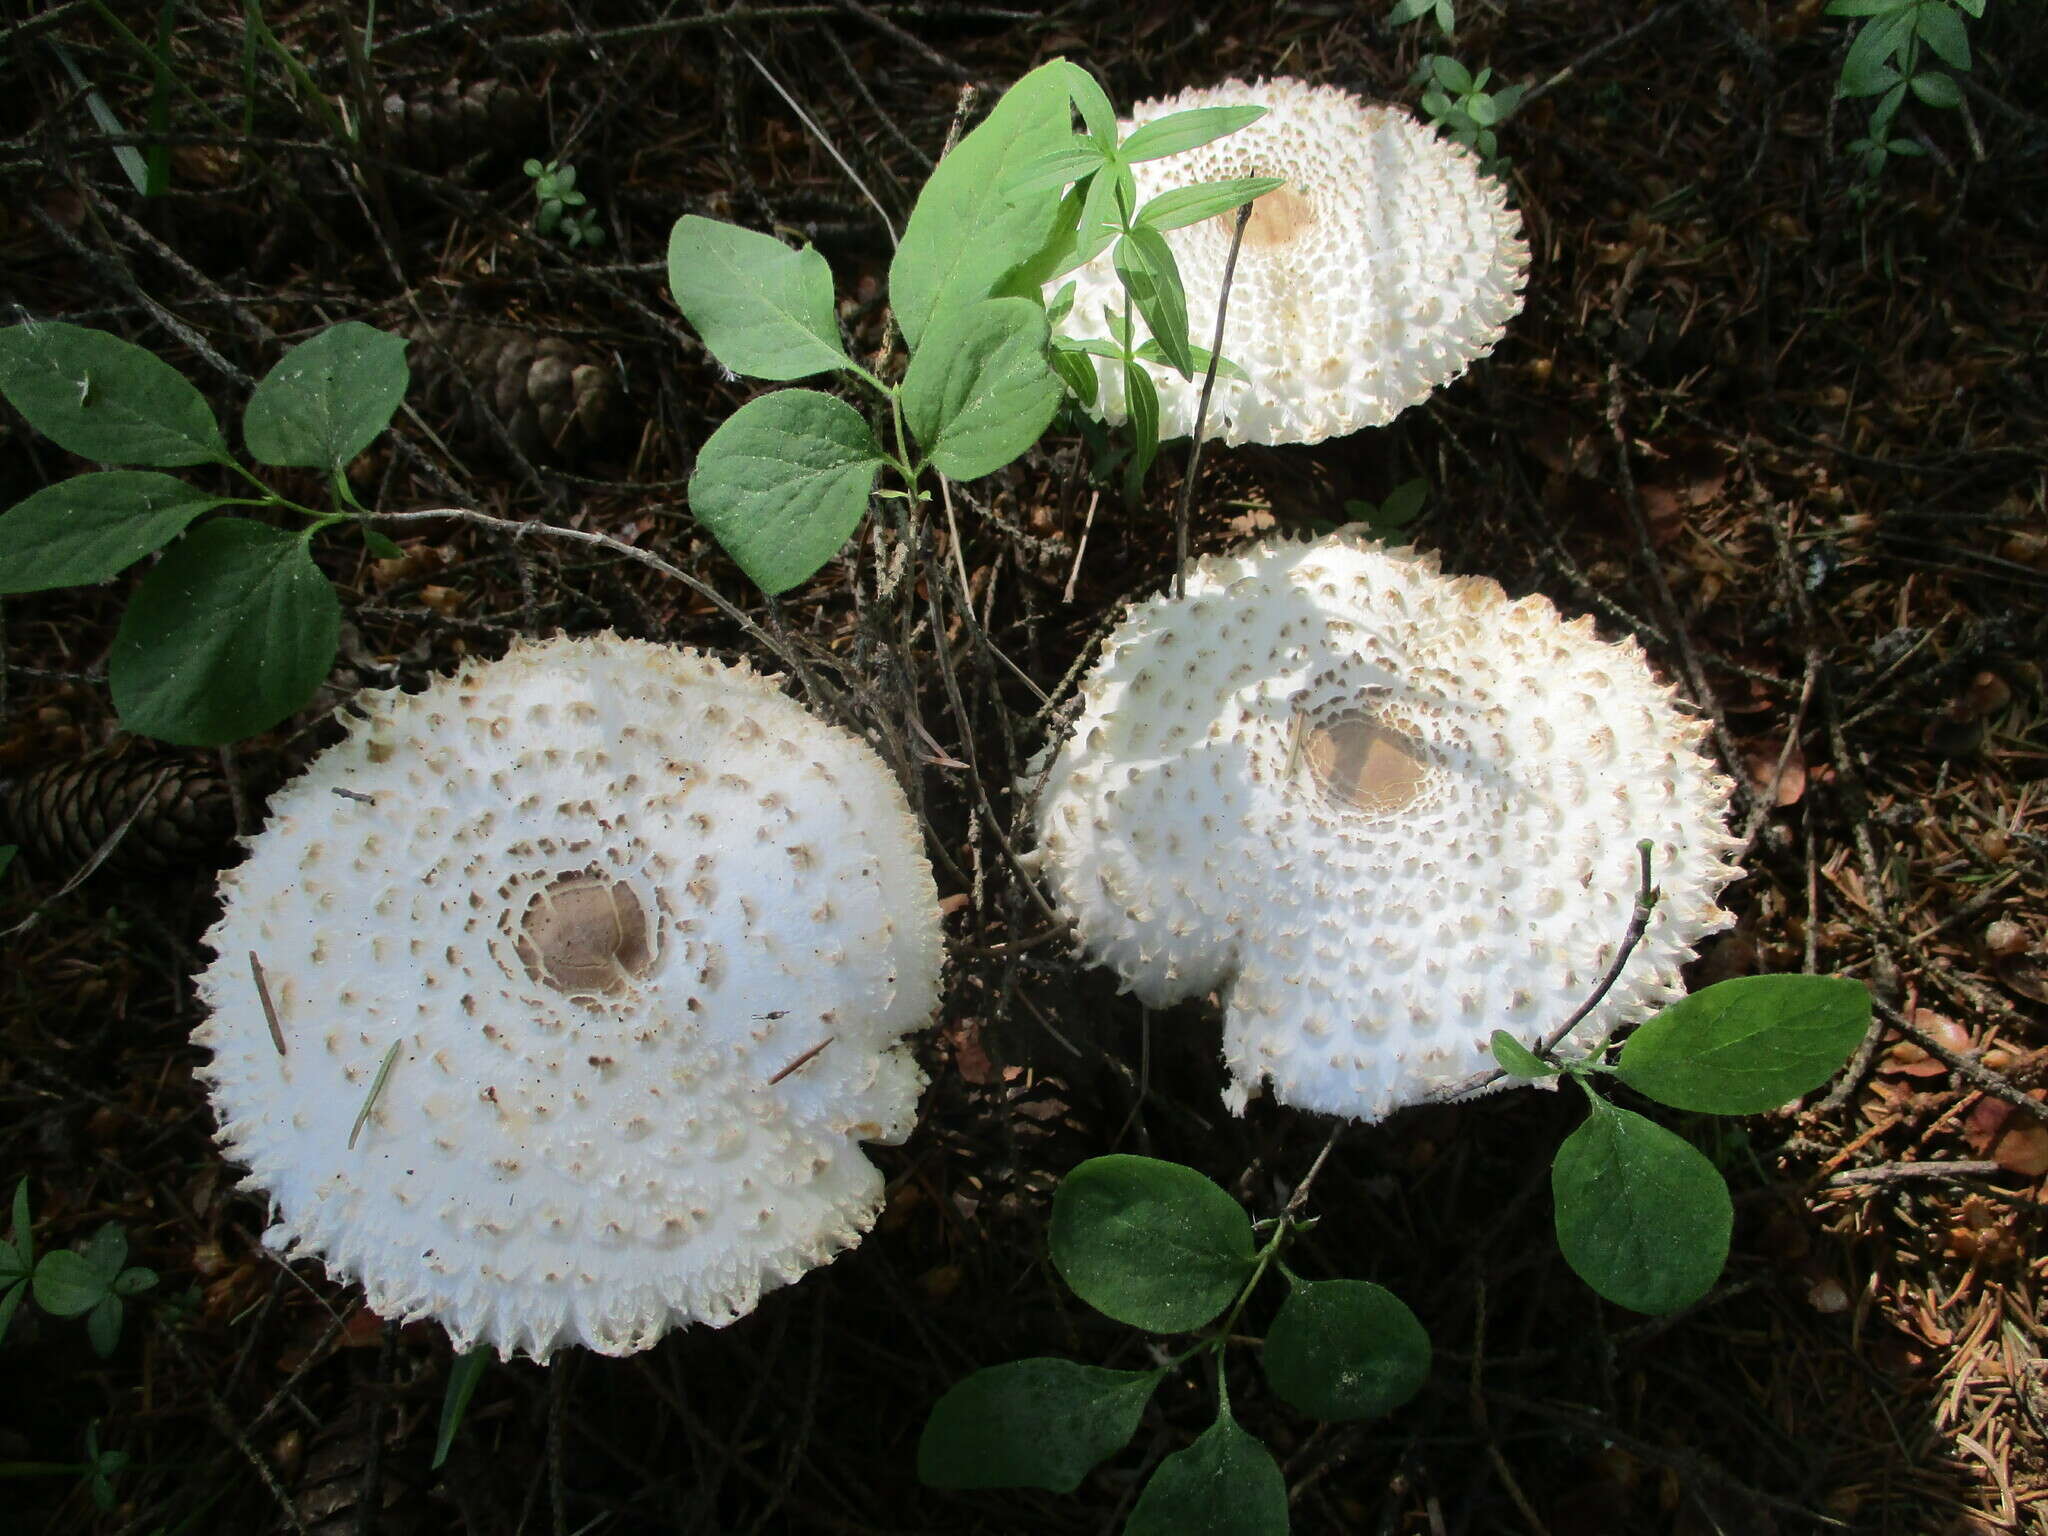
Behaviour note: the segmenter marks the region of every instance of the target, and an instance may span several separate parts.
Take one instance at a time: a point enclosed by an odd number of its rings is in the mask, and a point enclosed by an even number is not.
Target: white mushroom
[[[246,862],[223,877],[224,916],[206,937],[219,957],[198,981],[212,1019],[197,1031],[225,1147],[278,1209],[267,1245],[320,1258],[386,1318],[438,1317],[460,1351],[481,1343],[539,1358],[572,1341],[610,1355],[642,1350],[679,1322],[730,1323],[760,1296],[857,1243],[881,1204],[882,1178],[857,1145],[906,1138],[924,1080],[903,1039],[933,1015],[943,952],[934,884],[902,792],[870,747],[785,698],[766,677],[695,653],[604,635],[517,645],[501,662],[473,662],[419,694],[363,692],[348,734],[280,795]]]
[[[1250,83],[1234,80],[1139,104],[1120,132],[1182,110],[1254,103],[1271,108],[1266,116],[1239,132],[1186,152],[1134,165],[1139,206],[1160,192],[1207,181],[1259,175],[1286,177],[1287,184],[1255,202],[1230,290],[1223,354],[1246,371],[1249,383],[1218,376],[1204,435],[1230,443],[1310,443],[1388,422],[1493,348],[1520,305],[1528,253],[1500,183],[1481,174],[1470,151],[1440,138],[1400,107],[1366,105],[1343,90],[1282,78]],[[1206,347],[1212,336],[1236,213],[1167,232],[1187,293],[1192,339]],[[1123,290],[1107,251],[1075,274],[1075,302],[1057,329],[1077,339],[1111,337],[1125,307]],[[1164,365],[1147,364],[1160,396],[1161,438],[1192,433],[1202,374],[1189,383]],[[1113,423],[1125,419],[1121,370],[1102,364],[1097,411]],[[1139,341],[1150,334],[1133,310]]]
[[[1603,643],[1585,618],[1566,623],[1543,597],[1511,601],[1492,580],[1441,575],[1433,558],[1339,535],[1303,544],[1281,540],[1197,563],[1181,600],[1160,596],[1131,609],[1085,681],[1081,716],[1047,771],[1037,809],[1040,858],[1087,954],[1114,969],[1141,1000],[1156,1007],[1221,989],[1232,1108],[1269,1082],[1282,1103],[1371,1120],[1486,1070],[1493,1029],[1534,1045],[1590,993],[1622,942],[1633,905],[1640,839],[1650,839],[1661,902],[1619,981],[1563,1048],[1576,1052],[1681,993],[1678,969],[1700,937],[1726,924],[1716,896],[1735,873],[1724,815],[1731,788],[1697,750],[1703,727],[1679,709],[1634,642]]]

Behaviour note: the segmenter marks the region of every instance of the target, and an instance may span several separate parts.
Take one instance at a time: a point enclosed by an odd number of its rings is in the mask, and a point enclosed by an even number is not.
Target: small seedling
[[[1447,38],[1453,34],[1456,21],[1454,0],[1398,0],[1386,18],[1388,25],[1399,26],[1416,21],[1426,16],[1433,18],[1440,33]]]
[[[576,189],[577,173],[575,166],[529,159],[523,165],[524,173],[533,180],[538,207],[534,227],[544,237],[558,232],[572,249],[587,245],[594,247],[603,244],[606,234],[597,221],[595,210],[585,208],[586,196]]]
[[[10,1237],[0,1244],[0,1337],[4,1335],[24,1295],[32,1295],[40,1309],[56,1317],[85,1316],[89,1340],[97,1354],[109,1357],[119,1343],[125,1300],[154,1288],[159,1280],[153,1269],[127,1265],[128,1239],[117,1223],[104,1224],[81,1252],[60,1248],[35,1259],[26,1178],[20,1181],[12,1199]]]
[[[1981,20],[1986,0],[1831,0],[1826,14],[1861,19],[1842,66],[1837,95],[1853,99],[1877,98],[1865,132],[1849,145],[1862,177],[1852,194],[1859,202],[1868,201],[1887,164],[1894,158],[1923,156],[1924,148],[1917,140],[1893,134],[1896,119],[1909,96],[1926,106],[1953,111],[1961,105],[1962,93],[1955,76],[1971,70],[1971,52],[1963,14]],[[1925,54],[1932,53],[1937,67],[1930,67]]]
[[[1428,493],[1427,481],[1415,477],[1397,487],[1378,505],[1361,499],[1345,501],[1345,511],[1354,522],[1362,523],[1373,537],[1391,541],[1399,539],[1420,514]]]
[[[1490,175],[1502,170],[1508,162],[1499,155],[1496,128],[1508,121],[1528,91],[1527,85],[1508,86],[1489,93],[1486,89],[1494,73],[1489,66],[1475,74],[1449,55],[1428,55],[1420,61],[1409,83],[1424,87],[1421,105],[1429,120],[1454,141],[1476,151]]]
[[[97,1420],[88,1424],[85,1433],[86,1461],[79,1463],[0,1461],[0,1479],[44,1477],[82,1477],[95,1506],[103,1511],[111,1511],[118,1502],[113,1482],[129,1465],[131,1458],[127,1452],[100,1448],[98,1436]]]
[[[257,385],[242,416],[246,450],[259,465],[319,470],[330,488],[327,509],[305,506],[278,493],[233,457],[211,407],[187,379],[151,352],[106,333],[56,321],[32,321],[0,329],[0,393],[38,430],[66,451],[103,464],[148,466],[83,473],[44,488],[0,516],[0,595],[101,582],[161,550],[163,555],[136,588],[114,639],[107,675],[124,728],[180,745],[219,746],[266,729],[306,705],[333,665],[340,634],[340,602],[309,548],[315,535],[336,524],[355,523],[371,553],[388,558],[402,551],[369,528],[345,476],[346,466],[386,429],[410,382],[403,339],[351,321],[331,328],[288,350]],[[217,465],[248,482],[256,494],[233,497],[157,470]],[[243,507],[307,519],[296,531],[246,517],[205,517],[222,507]]]
[[[1567,1076],[1589,1100],[1589,1118],[1560,1145],[1551,1170],[1557,1237],[1566,1261],[1600,1296],[1652,1315],[1676,1311],[1704,1297],[1726,1266],[1734,1210],[1726,1181],[1717,1166],[1687,1140],[1594,1091],[1597,1079],[1608,1076],[1668,1108],[1714,1115],[1754,1115],[1777,1108],[1828,1081],[1868,1032],[1872,1009],[1867,989],[1851,979],[1782,974],[1717,983],[1663,1010],[1633,1031],[1610,1065],[1603,1044],[1581,1059],[1559,1061],[1552,1053],[1562,1031],[1534,1052],[1503,1030],[1492,1035],[1492,1055],[1503,1073],[1525,1081]],[[1647,842],[1641,846],[1641,881],[1630,936],[1608,975],[1612,983],[1657,900]]]
[[[1353,1279],[1304,1281],[1280,1257],[1292,1237],[1314,1225],[1295,1216],[1308,1179],[1283,1214],[1256,1227],[1229,1193],[1191,1168],[1143,1157],[1116,1155],[1086,1161],[1062,1181],[1053,1205],[1050,1245],[1055,1268],[1082,1301],[1118,1321],[1165,1336],[1206,1329],[1199,1339],[1147,1371],[1112,1370],[1053,1357],[1021,1360],[975,1372],[952,1387],[934,1408],[919,1443],[919,1476],[932,1486],[967,1489],[1025,1486],[1071,1493],[1094,1467],[1131,1442],[1148,1401],[1168,1375],[1205,1352],[1216,1358],[1217,1418],[1192,1444],[1165,1457],[1150,1477],[1124,1529],[1128,1536],[1171,1536],[1193,1530],[1279,1535],[1288,1529],[1286,1487],[1275,1458],[1233,1416],[1222,1358],[1252,1291],[1270,1269],[1283,1275],[1290,1289],[1263,1340],[1262,1363],[1272,1391],[1304,1414],[1323,1420],[1357,1420],[1385,1415],[1419,1392],[1430,1371],[1430,1341],[1411,1311],[1383,1287]]]
[[[925,470],[963,482],[993,473],[1020,457],[1045,432],[1067,392],[1090,401],[1098,384],[1091,352],[1122,368],[1132,408],[1133,472],[1140,476],[1158,448],[1156,394],[1140,359],[1155,359],[1189,376],[1212,359],[1190,341],[1184,286],[1160,231],[1236,209],[1279,183],[1265,177],[1175,189],[1135,209],[1131,163],[1206,144],[1257,119],[1261,107],[1206,109],[1171,115],[1118,140],[1114,109],[1090,75],[1058,59],[1020,79],[940,163],[914,205],[889,272],[893,321],[911,355],[898,384],[850,358],[840,337],[830,267],[815,249],[792,250],[773,237],[693,215],[677,221],[668,249],[671,291],[715,360],[733,374],[779,382],[836,372],[865,386],[886,413],[881,434],[855,406],[814,389],[782,389],[747,402],[703,443],[688,491],[693,512],[762,591],[779,594],[809,578],[847,541],[877,495],[921,503]],[[1111,248],[1129,300],[1119,338],[1053,343],[1043,286]],[[1128,315],[1134,306],[1158,338],[1134,349]],[[875,482],[885,468],[902,481],[902,490],[878,493]],[[1056,319],[1072,296],[1064,291],[1050,308]],[[1077,109],[1088,132],[1071,128]]]

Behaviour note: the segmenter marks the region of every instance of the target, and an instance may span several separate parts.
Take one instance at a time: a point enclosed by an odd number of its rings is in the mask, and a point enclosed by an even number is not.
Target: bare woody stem
[[[1184,595],[1184,576],[1189,556],[1189,524],[1192,498],[1202,451],[1205,422],[1222,353],[1228,303],[1243,237],[1254,205],[1250,202],[1240,205],[1223,273],[1209,358],[1194,420],[1189,462],[1176,508],[1176,559],[1171,587],[1176,600]]]
[[[1565,1038],[1594,1010],[1614,986],[1646,931],[1647,925],[1661,897],[1661,891],[1652,884],[1652,841],[1643,838],[1637,845],[1640,864],[1639,886],[1630,922],[1620,946],[1607,970],[1591,994],[1567,1019],[1546,1036],[1535,1052],[1540,1058],[1548,1059]]]

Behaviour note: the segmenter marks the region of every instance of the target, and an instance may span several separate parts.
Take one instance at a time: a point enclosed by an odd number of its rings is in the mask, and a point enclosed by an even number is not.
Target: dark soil
[[[1070,1495],[939,1493],[915,1477],[918,1430],[942,1391],[971,1370],[1031,1353],[1141,1365],[1148,1341],[1073,1301],[1044,1256],[1049,1193],[1065,1169],[1111,1149],[1186,1160],[1272,1216],[1330,1133],[1313,1115],[1222,1110],[1213,1007],[1145,1016],[1048,927],[1005,851],[1028,845],[1009,786],[1056,722],[991,645],[1058,701],[1122,604],[1168,579],[1181,456],[1169,452],[1139,506],[1094,483],[1079,437],[1056,435],[923,531],[915,580],[880,598],[872,530],[785,600],[765,602],[691,520],[682,493],[698,443],[751,392],[711,363],[666,296],[662,258],[672,220],[691,211],[809,238],[832,260],[855,341],[877,345],[889,244],[874,211],[770,80],[805,110],[899,223],[973,83],[980,101],[1055,53],[1085,61],[1121,103],[1231,76],[1287,73],[1402,102],[1429,30],[1381,26],[1382,4],[745,5],[718,15],[645,1],[381,7],[367,48],[361,7],[265,7],[299,79],[223,5],[171,14],[168,194],[138,198],[58,49],[137,134],[153,97],[152,7],[21,3],[0,43],[0,283],[23,312],[106,328],[161,352],[232,416],[283,346],[345,318],[415,335],[412,407],[353,471],[357,494],[383,512],[457,506],[544,528],[532,538],[450,520],[400,528],[402,561],[320,543],[348,611],[343,657],[313,711],[230,753],[178,755],[182,809],[123,822],[108,787],[165,761],[117,731],[104,663],[132,579],[5,601],[0,756],[21,856],[0,882],[0,1176],[27,1179],[39,1251],[118,1222],[161,1279],[101,1361],[77,1324],[24,1307],[0,1347],[0,1462],[79,1463],[88,1436],[130,1458],[104,1511],[75,1472],[8,1482],[9,1529],[76,1532],[1114,1531],[1150,1467],[1207,1425],[1214,1387],[1194,1373],[1162,1390],[1133,1445]],[[1575,1106],[1527,1091],[1348,1131],[1314,1189],[1300,1272],[1375,1279],[1415,1307],[1437,1347],[1430,1386],[1386,1421],[1320,1426],[1270,1396],[1248,1346],[1231,1350],[1231,1403],[1283,1463],[1298,1532],[1971,1533],[2048,1530],[2041,1273],[2048,878],[2042,659],[2048,656],[2048,121],[2039,115],[2048,36],[2022,0],[1991,0],[1961,112],[1907,113],[1928,151],[1852,198],[1862,106],[1832,99],[1848,32],[1817,0],[1468,4],[1452,51],[1538,89],[1501,138],[1534,255],[1526,308],[1490,360],[1391,427],[1310,449],[1210,451],[1193,505],[1194,549],[1330,524],[1417,474],[1432,488],[1417,543],[1642,643],[1713,723],[1750,853],[1694,981],[1803,968],[1865,979],[1887,1026],[1836,1091],[1756,1122],[1689,1125],[1736,1186],[1736,1247],[1722,1284],[1686,1314],[1651,1322],[1598,1302],[1557,1256],[1545,1169]],[[927,825],[953,948],[921,1130],[880,1160],[892,1193],[867,1242],[725,1331],[687,1330],[640,1357],[490,1367],[444,1468],[427,1468],[452,1355],[438,1326],[387,1327],[310,1261],[285,1268],[260,1245],[265,1206],[219,1158],[189,1036],[215,874],[275,783],[337,733],[332,714],[358,688],[412,684],[521,635],[609,627],[829,679],[847,722],[877,736]],[[607,239],[592,252],[536,234],[526,156],[574,163]],[[80,468],[0,410],[0,505]],[[747,613],[764,645],[720,613],[707,588]]]

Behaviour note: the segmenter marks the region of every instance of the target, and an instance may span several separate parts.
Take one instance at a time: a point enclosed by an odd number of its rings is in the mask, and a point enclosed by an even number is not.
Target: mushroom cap
[[[1196,564],[1180,599],[1158,596],[1131,609],[1085,680],[1081,716],[1045,772],[1037,808],[1039,857],[1087,955],[1113,968],[1144,1003],[1159,1007],[1221,988],[1232,1108],[1269,1083],[1282,1103],[1371,1121],[1487,1072],[1496,1027],[1533,1046],[1588,995],[1623,941],[1639,876],[1637,842],[1649,838],[1662,899],[1620,979],[1562,1048],[1569,1055],[1682,993],[1679,970],[1698,939],[1727,922],[1715,899],[1735,873],[1725,818],[1731,786],[1698,751],[1704,726],[1682,713],[1633,640],[1603,643],[1585,618],[1566,623],[1542,596],[1513,601],[1490,579],[1441,575],[1432,557],[1339,534],[1307,543],[1277,540]]]
[[[440,1318],[459,1351],[481,1344],[542,1359],[564,1342],[626,1355],[682,1322],[730,1323],[761,1295],[856,1244],[879,1210],[884,1180],[857,1145],[907,1138],[924,1078],[902,1038],[933,1016],[943,955],[935,886],[904,794],[871,747],[795,704],[747,665],[608,635],[517,644],[501,662],[471,662],[419,693],[363,692],[348,733],[280,794],[245,863],[223,876],[224,915],[206,937],[219,957],[197,982],[212,1018],[196,1032],[225,1150],[276,1203],[266,1245],[321,1258],[336,1278],[359,1280],[379,1315]],[[273,1040],[251,955],[274,1006],[283,1052]]]
[[[1400,107],[1367,105],[1348,92],[1285,77],[1248,83],[1234,80],[1139,104],[1119,133],[1178,111],[1253,103],[1270,107],[1267,116],[1236,133],[1197,148],[1133,166],[1139,206],[1162,191],[1208,181],[1258,175],[1285,176],[1288,183],[1255,202],[1232,281],[1222,353],[1248,373],[1249,383],[1217,376],[1204,434],[1234,444],[1312,443],[1390,421],[1491,350],[1520,306],[1528,252],[1500,182],[1482,175],[1470,150],[1441,138]],[[1235,212],[1165,232],[1186,288],[1192,340],[1205,347],[1211,341],[1235,222]],[[1076,339],[1112,337],[1126,302],[1109,250],[1075,273],[1075,302],[1056,330]],[[1202,381],[1147,363],[1159,395],[1161,439],[1192,434]],[[1114,423],[1126,417],[1121,369],[1103,365],[1095,411]],[[1133,309],[1140,341],[1150,333]]]

